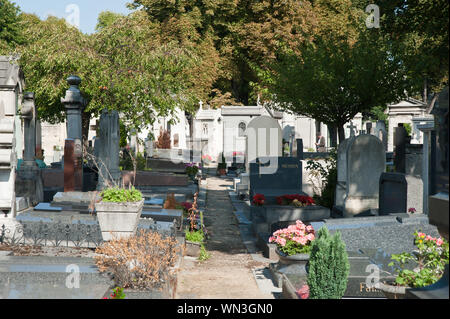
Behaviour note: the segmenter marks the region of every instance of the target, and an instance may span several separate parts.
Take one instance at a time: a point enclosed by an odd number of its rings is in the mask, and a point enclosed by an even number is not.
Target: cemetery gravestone
[[[302,194],[302,162],[297,158],[289,157],[270,158],[270,164],[256,163],[250,163],[250,195],[252,199],[255,194],[263,194],[266,198],[266,204],[276,204],[276,197],[291,194]],[[265,174],[263,168],[268,165],[275,165],[278,167],[273,174]]]
[[[23,163],[21,165],[17,173],[16,184],[15,182],[17,196],[26,198],[29,204],[33,206],[44,200],[44,192],[43,187],[42,174],[36,162],[36,110],[33,93],[25,93],[21,112],[24,123],[24,137],[25,142]]]
[[[373,209],[378,209],[379,187],[379,180],[382,173],[385,172],[386,162],[386,156],[382,142],[374,136],[370,135],[360,135],[350,141],[348,147],[346,157],[347,165],[346,169],[347,174],[346,179],[346,197],[344,201],[344,216],[351,217],[365,213]]]
[[[388,146],[387,139],[388,134],[386,129],[386,125],[385,121],[380,120],[378,121],[377,121],[375,130],[376,132],[377,137],[383,142],[384,148],[386,151]]]
[[[407,213],[410,208],[415,208],[418,213],[423,213],[422,193],[423,189],[421,178],[416,177],[399,173],[383,173],[380,178],[379,211],[379,216],[399,213],[402,214]]]
[[[395,128],[394,139],[394,150],[395,154],[394,159],[394,163],[396,171],[397,172],[401,173],[405,173],[405,155],[407,139],[408,135],[406,130],[400,123],[399,127]]]
[[[406,144],[405,149],[405,173],[408,175],[416,176],[421,177],[422,175],[422,165],[423,149],[423,145],[421,144]]]
[[[282,145],[282,140],[283,136],[281,128],[277,120],[267,116],[261,116],[254,119],[248,124],[246,132],[246,169],[248,173],[250,170],[250,163],[256,163],[257,158],[264,161],[264,158],[275,158],[283,156]]]
[[[119,166],[120,159],[119,156],[120,137],[119,122],[119,115],[117,111],[108,112],[105,108],[102,112],[100,120],[100,132],[98,137],[95,142],[95,148],[96,160],[100,170],[99,173],[99,179],[97,189],[102,190],[109,185],[114,185],[120,183],[121,174]]]
[[[342,209],[346,195],[347,187],[346,185],[347,181],[347,153],[348,147],[354,139],[354,136],[348,139],[344,140],[338,147],[337,161],[337,180],[335,196],[335,206],[342,210]]]

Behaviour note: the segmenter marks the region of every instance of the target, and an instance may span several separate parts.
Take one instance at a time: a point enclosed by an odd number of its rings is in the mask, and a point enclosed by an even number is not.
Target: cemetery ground
[[[211,257],[202,263],[194,259],[185,259],[183,268],[179,274],[177,298],[182,299],[270,299],[275,297],[267,290],[261,290],[254,278],[253,270],[267,267],[268,262],[254,260],[247,250],[242,240],[237,219],[233,214],[233,208],[228,193],[228,187],[232,185],[231,181],[215,177],[209,177],[208,182],[205,223],[211,237],[205,246]]]

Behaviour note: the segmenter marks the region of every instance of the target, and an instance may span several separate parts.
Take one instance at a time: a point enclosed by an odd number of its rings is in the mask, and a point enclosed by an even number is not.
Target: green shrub
[[[330,149],[330,157],[325,159],[325,164],[321,164],[320,162],[313,160],[309,160],[307,163],[307,169],[309,172],[310,178],[320,178],[322,185],[321,190],[319,187],[313,186],[315,194],[313,197],[317,205],[325,207],[332,209],[334,204],[335,198],[335,193],[337,181],[337,153],[336,149]],[[314,180],[310,179],[311,183]]]
[[[125,189],[116,187],[114,188],[109,188],[104,190],[101,195],[103,203],[104,202],[124,203],[131,202],[137,202],[141,201],[143,197],[141,192],[135,189],[134,187],[130,189]]]
[[[327,228],[324,227],[319,230],[317,239],[313,242],[310,256],[308,280],[307,281],[310,291],[310,299],[341,299],[346,291],[349,271],[349,263],[345,245],[341,238],[341,234],[338,232],[332,237]]]
[[[196,231],[191,231],[187,230],[185,231],[186,235],[186,240],[191,242],[198,243],[202,243],[204,240],[204,234],[202,230]]]
[[[211,254],[207,252],[207,251],[204,245],[202,243],[201,247],[200,254],[198,258],[199,261],[204,261],[208,260],[211,256]]]

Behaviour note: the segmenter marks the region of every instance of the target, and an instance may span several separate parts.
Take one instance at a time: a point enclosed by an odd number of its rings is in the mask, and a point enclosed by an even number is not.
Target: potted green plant
[[[387,298],[392,299],[405,299],[407,290],[413,288],[419,288],[431,285],[438,281],[443,275],[445,265],[449,263],[449,244],[445,239],[433,237],[417,231],[414,234],[414,239],[417,250],[412,253],[407,253],[395,254],[391,256],[392,261],[389,265],[397,268],[398,273],[395,280],[391,282],[382,282],[378,283],[379,289],[383,291]]]
[[[144,200],[141,192],[132,187],[128,189],[116,187],[111,187],[102,191],[101,196],[101,200],[95,204],[95,208],[102,235],[103,241],[109,241],[116,237],[119,238],[127,238],[135,235],[144,204]]]
[[[189,164],[185,164],[186,168],[186,173],[189,177],[191,180],[195,180],[195,176],[196,177],[198,173],[200,168],[199,167],[196,163],[187,163]]]

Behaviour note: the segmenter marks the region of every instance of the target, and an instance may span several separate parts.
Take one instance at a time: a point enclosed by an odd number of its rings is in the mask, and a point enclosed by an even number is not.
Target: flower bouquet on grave
[[[253,197],[253,205],[258,206],[263,206],[265,203],[266,198],[265,197],[263,194],[255,194]]]
[[[278,205],[287,206],[294,205],[292,206],[299,207],[306,207],[314,205],[315,203],[314,199],[309,196],[302,195],[298,194],[295,194],[291,195],[285,195],[277,197],[276,200]]]
[[[269,239],[269,243],[276,243],[278,250],[287,255],[287,256],[291,256],[301,254],[309,254],[311,250],[311,245],[315,238],[315,232],[314,228],[310,225],[306,226],[303,222],[297,220],[295,225],[291,225],[287,228],[276,231]]]

